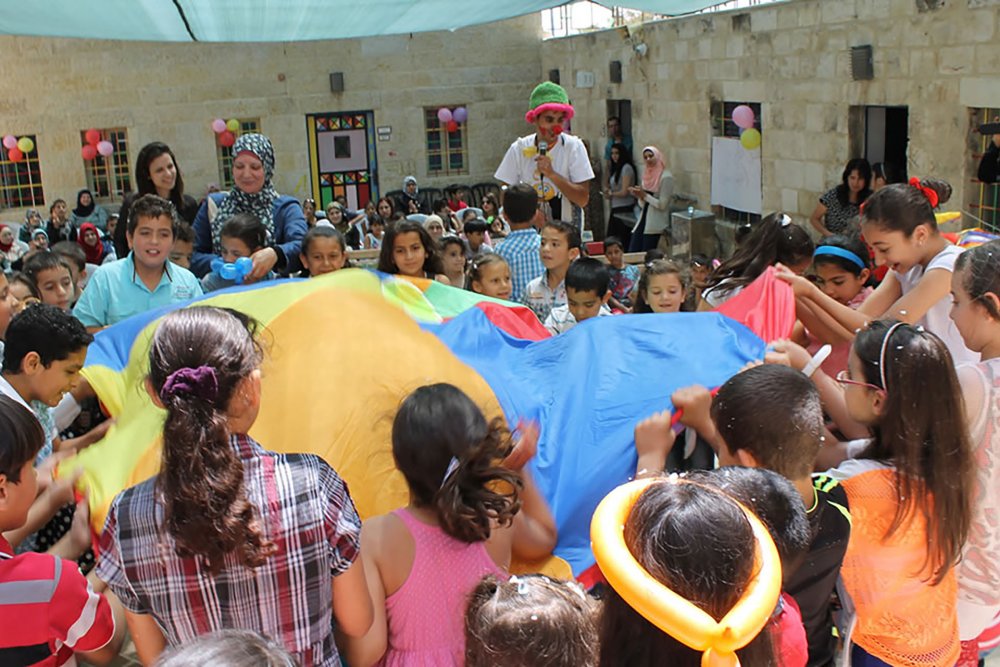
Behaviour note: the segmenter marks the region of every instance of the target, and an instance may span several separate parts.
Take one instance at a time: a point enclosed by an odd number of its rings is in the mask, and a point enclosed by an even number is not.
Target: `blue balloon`
[[[242,284],[244,278],[252,272],[253,264],[252,259],[248,257],[241,257],[233,263],[226,263],[220,258],[215,258],[211,263],[211,270],[225,280],[231,280],[238,284]]]

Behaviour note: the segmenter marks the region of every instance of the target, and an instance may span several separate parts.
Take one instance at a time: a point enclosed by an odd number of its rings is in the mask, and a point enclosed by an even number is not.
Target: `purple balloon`
[[[443,107],[438,110],[437,115],[438,118],[441,123],[445,124],[453,120],[453,116],[451,111],[447,108]]]
[[[453,112],[452,117],[455,121],[459,123],[463,123],[467,121],[468,115],[468,110],[464,107],[459,107]]]
[[[744,105],[740,105],[735,108],[733,112],[732,119],[737,126],[744,129],[748,129],[754,126],[755,119],[755,115],[752,109],[748,106]]]
[[[223,133],[227,128],[226,121],[222,119],[218,118],[213,120],[211,126],[214,133],[219,134]]]
[[[3,146],[8,149],[12,149],[17,147],[17,138],[12,135],[7,135],[3,137]]]

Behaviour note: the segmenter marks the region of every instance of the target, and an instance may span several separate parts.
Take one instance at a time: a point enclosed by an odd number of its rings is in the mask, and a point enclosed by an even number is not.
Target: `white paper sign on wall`
[[[591,71],[576,71],[576,88],[593,88],[595,85],[595,74]]]
[[[761,149],[746,150],[737,138],[714,137],[712,146],[711,203],[740,211],[758,214],[762,213]]]

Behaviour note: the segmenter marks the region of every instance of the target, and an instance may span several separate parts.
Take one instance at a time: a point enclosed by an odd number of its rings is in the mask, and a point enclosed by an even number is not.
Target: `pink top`
[[[832,346],[831,355],[821,364],[821,368],[829,377],[834,377],[841,371],[846,369],[852,342],[845,342]],[[874,289],[870,287],[864,287],[853,299],[846,304],[851,308],[857,310]],[[813,355],[822,347],[822,343],[807,331],[810,343],[807,349]]]
[[[378,665],[389,667],[450,667],[464,665],[464,619],[468,596],[484,575],[493,574],[504,580],[509,576],[490,557],[483,542],[466,543],[449,536],[439,527],[422,523],[402,508],[394,512],[405,524],[415,542],[415,554],[410,574],[400,588],[386,598],[388,633],[388,650]]]

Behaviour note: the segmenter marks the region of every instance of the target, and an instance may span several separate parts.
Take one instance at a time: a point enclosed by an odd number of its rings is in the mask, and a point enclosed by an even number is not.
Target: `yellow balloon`
[[[758,148],[761,144],[761,135],[759,131],[754,128],[749,128],[743,132],[740,138],[741,145],[748,150],[752,150]]]
[[[27,154],[33,151],[35,146],[33,140],[29,137],[22,137],[17,141],[17,146],[23,153]]]
[[[226,122],[226,126],[229,131],[235,133],[240,130],[240,122],[236,119],[231,119]]]

